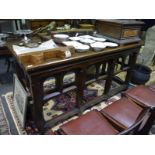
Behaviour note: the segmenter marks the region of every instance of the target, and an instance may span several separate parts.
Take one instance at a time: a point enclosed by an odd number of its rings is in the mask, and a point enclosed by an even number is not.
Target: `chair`
[[[105,117],[98,111],[97,110],[93,110],[85,114],[80,116],[80,117],[65,124],[60,127],[59,133],[65,135],[114,135],[119,134],[120,131]]]
[[[101,110],[101,113],[114,121],[115,121],[115,123],[121,124],[121,126],[124,130],[128,129],[135,124],[137,120],[143,111],[144,109],[136,104],[136,103],[129,101],[126,97],[122,97],[122,98],[114,102],[110,105]]]
[[[140,115],[136,121],[132,126],[125,130],[119,133],[119,135],[137,135],[141,134],[141,131],[144,127],[146,120],[146,116],[147,116],[149,112],[148,109],[145,109]]]
[[[155,91],[155,84],[151,85],[148,87],[154,91]]]
[[[145,107],[154,108],[155,106],[155,92],[153,90],[146,86],[142,85],[135,87],[127,90],[127,91],[123,93],[123,95],[129,98],[130,99],[131,99],[140,105],[144,107],[145,105]]]
[[[142,86],[138,86],[130,89],[123,93],[123,96],[125,96],[130,100],[135,102],[141,106],[144,107],[149,108],[149,112],[151,113],[148,114],[148,118],[147,120],[144,128],[143,129],[141,134],[147,134],[151,128],[155,118],[155,94],[154,87],[150,87],[152,88],[146,86],[140,85]]]
[[[61,126],[59,130],[58,129],[57,134],[66,135],[121,135],[138,134],[139,131],[142,125],[146,114],[147,114],[148,110],[143,110],[143,111],[134,123],[129,128],[123,129],[121,124],[110,117],[96,110],[94,110],[92,111],[87,113],[74,120],[71,121]]]

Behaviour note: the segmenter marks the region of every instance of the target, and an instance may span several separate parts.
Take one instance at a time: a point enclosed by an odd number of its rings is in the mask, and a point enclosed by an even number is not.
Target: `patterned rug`
[[[1,99],[0,100],[0,135],[10,135],[11,134],[9,129],[10,129],[8,120],[7,120],[4,110]]]
[[[14,122],[15,124],[19,135],[27,134],[28,135],[33,135],[40,134],[35,126],[34,122],[31,121],[27,122],[26,127],[27,128],[23,129],[19,121],[15,111],[12,99],[12,92],[10,92],[6,94],[5,97],[7,103],[11,114]],[[11,127],[9,124],[9,120],[7,120],[5,113],[5,112],[1,103],[1,99],[0,102],[0,134],[6,135],[13,134],[9,132]],[[104,101],[84,111],[83,114],[84,114],[94,109],[100,110],[107,106],[108,105],[119,99],[120,99],[121,95],[119,94],[118,94],[105,101]],[[49,130],[46,134],[50,134],[51,130],[52,132],[58,130],[60,126],[66,123],[71,120],[78,118],[78,116],[74,116],[66,120],[65,121],[58,124]],[[154,124],[151,129],[149,133],[149,135],[154,135],[155,133],[155,121]]]
[[[17,116],[15,111],[12,98],[13,94],[14,93],[10,92],[4,95],[8,108],[10,113],[12,117],[12,119],[14,123],[18,133],[17,134],[21,135],[26,134],[26,131],[22,128]]]
[[[5,93],[4,97],[8,106],[10,112],[15,125],[19,135],[24,135],[22,134],[34,135],[39,134],[39,133],[36,127],[35,126],[34,122],[30,121],[27,122],[26,125],[25,129],[23,129],[19,121],[16,113],[15,110],[13,103],[12,96],[13,98],[13,94],[14,93],[10,92],[6,94]],[[119,99],[120,99],[120,94],[117,95],[112,97],[109,100],[105,101],[104,101],[100,103],[95,106],[91,107],[91,108],[84,111],[83,114],[84,114],[90,111],[91,110],[95,109],[100,110],[107,106],[109,104],[110,104],[115,101]],[[77,116],[74,116],[67,120],[58,124],[52,128],[52,131],[54,131],[58,129],[60,125],[61,125],[73,119],[77,118]]]
[[[86,110],[82,113],[82,115],[85,114],[90,111],[95,109],[99,111],[106,107],[107,106],[111,104],[117,100],[119,100],[121,98],[121,94],[118,94],[110,98],[106,101],[102,101],[102,102]],[[52,128],[51,127],[52,132],[56,131],[60,128],[59,127],[66,123],[79,117],[80,116],[74,116],[70,118],[65,121],[58,124]],[[49,132],[50,134],[50,131]]]
[[[26,122],[25,128],[21,127],[23,126],[21,125],[17,115],[15,109],[13,102],[13,94],[14,93],[10,92],[4,95],[4,96],[9,109],[9,111],[11,115],[13,121],[15,125],[17,132],[18,135],[38,135],[39,133],[39,132],[35,125],[33,121],[29,120]]]

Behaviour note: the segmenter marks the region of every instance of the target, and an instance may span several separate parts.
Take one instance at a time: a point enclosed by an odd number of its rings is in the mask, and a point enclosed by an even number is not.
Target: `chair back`
[[[140,115],[137,119],[135,123],[130,127],[129,128],[124,130],[125,131],[120,132],[119,135],[139,135],[141,130],[142,130],[145,125],[146,120],[146,116],[149,115],[149,109],[144,109]]]

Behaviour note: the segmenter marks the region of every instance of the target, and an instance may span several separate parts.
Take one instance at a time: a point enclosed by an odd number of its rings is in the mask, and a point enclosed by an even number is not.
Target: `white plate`
[[[95,37],[88,35],[82,35],[78,37],[81,37],[79,38],[86,39],[93,39]]]
[[[60,39],[65,39],[69,38],[69,36],[65,34],[56,34],[52,37]]]
[[[107,40],[104,38],[99,38],[95,37],[92,39],[99,42],[103,42]]]
[[[91,44],[95,42],[94,40],[90,39],[80,39],[80,42],[86,44]]]
[[[65,44],[63,45],[70,46],[74,46],[72,47],[76,46],[80,46],[82,44],[76,41],[65,41],[61,43]]]
[[[65,34],[56,34],[54,35],[53,35],[55,42],[59,43],[63,43],[61,42],[68,40],[69,36]]]
[[[106,46],[103,42],[96,42],[92,44],[91,43],[91,47],[96,51],[99,51],[107,47]]]
[[[81,46],[76,46],[75,49],[79,52],[84,52],[89,50],[91,48],[87,45],[79,45]]]
[[[80,37],[69,37],[70,40],[75,41],[81,40],[80,39]]]
[[[73,46],[78,52],[82,52],[87,51],[91,48],[87,45],[85,45],[76,41],[64,41],[63,44],[69,46]]]
[[[108,42],[104,42],[104,45],[108,47],[117,47],[119,45],[116,43]]]

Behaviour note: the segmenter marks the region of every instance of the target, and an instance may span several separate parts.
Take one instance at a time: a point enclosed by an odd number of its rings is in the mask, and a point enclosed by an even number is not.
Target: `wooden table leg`
[[[83,104],[83,99],[85,86],[86,76],[86,68],[84,68],[76,72],[76,76],[77,90],[77,102],[79,109]]]
[[[64,83],[63,84],[64,74],[62,73],[58,73],[60,74],[56,75],[56,87],[58,90],[59,92],[60,90],[61,94],[63,89]]]
[[[107,70],[108,77],[105,84],[105,89],[104,94],[108,95],[109,93],[112,82],[114,72],[115,66],[115,60],[110,60],[108,64],[108,72]]]
[[[129,59],[129,64],[128,64],[130,68],[127,72],[126,79],[125,80],[125,84],[128,85],[131,79],[131,77],[132,71],[136,63],[137,55],[139,53],[132,53],[134,54],[130,54]]]
[[[37,127],[42,134],[45,131],[44,126],[45,122],[43,116],[43,83],[40,81],[36,81],[35,78],[31,85],[32,92],[33,104],[33,118],[37,126]]]

